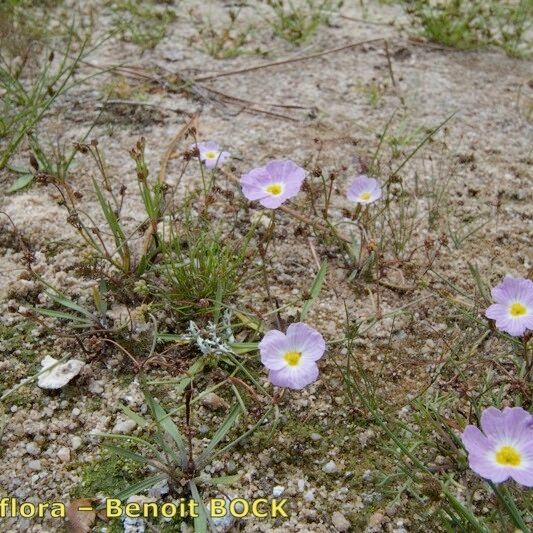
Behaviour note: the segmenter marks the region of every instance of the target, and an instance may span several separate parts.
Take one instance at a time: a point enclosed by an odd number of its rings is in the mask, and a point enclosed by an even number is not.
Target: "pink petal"
[[[497,443],[516,443],[520,442],[529,435],[531,430],[530,425],[533,417],[521,407],[505,408],[502,412],[492,406],[483,411],[481,418],[481,427],[483,431],[492,442]]]
[[[287,330],[287,335],[288,345],[299,351],[302,351],[302,357],[310,361],[315,361],[319,359],[323,356],[325,349],[325,343],[324,339],[320,333],[304,323],[294,323],[289,326]]]
[[[301,389],[313,382],[318,378],[319,372],[318,366],[314,363],[309,364],[301,364],[295,367],[288,367],[278,370],[271,370],[269,373],[269,379],[273,385],[294,389]]]
[[[485,435],[476,427],[472,425],[468,425],[465,429],[461,436],[464,445],[468,452],[473,453],[488,453],[491,449],[493,447]]]
[[[523,469],[516,469],[510,474],[513,479],[518,483],[527,487],[533,487],[533,464]]]
[[[259,344],[261,358],[261,362],[268,368],[272,370],[278,370],[288,366],[284,360],[283,357],[287,350],[287,337],[281,332],[276,330],[272,330],[267,332]]]
[[[501,483],[510,477],[509,468],[503,468],[496,465],[488,458],[484,455],[472,454],[469,457],[469,464],[471,469],[483,478],[488,479],[496,483]]]

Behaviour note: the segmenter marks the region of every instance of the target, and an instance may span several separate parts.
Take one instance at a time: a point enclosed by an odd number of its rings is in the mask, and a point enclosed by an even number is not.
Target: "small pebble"
[[[322,468],[323,471],[328,474],[333,474],[338,472],[338,469],[336,463],[332,460],[325,464]]]
[[[28,463],[28,468],[31,470],[36,471],[40,471],[42,467],[41,466],[41,461],[39,460],[33,460]]]
[[[58,451],[57,453],[57,457],[63,462],[68,462],[70,459],[70,452],[69,448],[65,447],[61,447]]]
[[[208,409],[214,411],[220,411],[225,410],[229,408],[229,404],[221,397],[214,393],[208,393],[202,400],[202,405]]]
[[[273,496],[275,497],[279,497],[284,493],[285,489],[285,487],[281,486],[275,486],[272,491]]]
[[[337,531],[344,532],[349,531],[351,524],[346,518],[343,514],[338,511],[335,511],[332,516],[332,522]]]
[[[37,444],[33,442],[29,442],[26,446],[25,448],[27,453],[31,455],[37,455],[40,453],[40,449],[38,445],[37,447]]]
[[[137,424],[132,420],[118,420],[112,430],[113,433],[125,434],[129,434],[136,428]]]

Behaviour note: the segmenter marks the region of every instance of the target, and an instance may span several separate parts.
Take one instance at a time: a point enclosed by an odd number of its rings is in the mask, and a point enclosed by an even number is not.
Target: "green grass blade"
[[[310,297],[304,304],[301,311],[300,316],[301,321],[304,321],[307,314],[315,302],[322,288],[325,278],[327,271],[327,262],[328,261],[324,260],[312,284],[310,291]]]
[[[241,410],[240,406],[237,403],[232,409],[223,423],[215,433],[206,448],[202,453],[197,461],[197,465],[204,465],[208,460],[216,447],[227,434],[233,426]]]
[[[127,500],[131,496],[135,495],[148,489],[160,482],[166,480],[167,476],[163,474],[160,474],[155,476],[147,478],[143,480],[128,487],[116,495],[116,498],[122,501]]]

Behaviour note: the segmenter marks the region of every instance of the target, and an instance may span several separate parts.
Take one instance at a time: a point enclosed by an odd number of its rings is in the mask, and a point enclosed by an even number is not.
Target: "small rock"
[[[285,487],[281,486],[275,486],[272,491],[273,496],[276,497],[280,497],[285,491]]]
[[[122,520],[124,533],[145,533],[145,524],[143,518],[133,518],[124,516],[121,520]]]
[[[125,434],[129,434],[136,428],[137,424],[132,420],[127,419],[129,420],[120,420],[116,422],[114,427],[113,428],[112,432],[114,433]]]
[[[362,477],[363,481],[368,482],[372,480],[372,474],[371,470],[365,470]]]
[[[225,503],[226,514],[221,517],[213,517],[212,519],[217,531],[221,533],[229,532],[232,528],[235,521],[235,517],[230,514],[229,510],[229,506],[233,498],[224,497]],[[236,506],[236,510],[239,512],[241,509]],[[208,503],[208,510],[210,506]]]
[[[35,442],[31,442],[27,444],[25,448],[27,453],[31,455],[37,455],[40,453],[40,449]]]
[[[40,388],[47,389],[58,389],[63,387],[79,374],[82,369],[85,365],[85,363],[75,358],[59,365],[59,360],[47,355],[41,362],[42,370],[39,375],[37,383]]]
[[[323,437],[317,433],[311,433],[310,437],[311,439],[311,440],[315,441],[315,442],[320,440]]]
[[[73,436],[71,440],[71,446],[72,450],[76,450],[81,447],[82,443],[82,439],[78,436]]]
[[[332,523],[336,530],[340,532],[344,532],[350,530],[351,524],[346,518],[343,514],[338,511],[335,511],[332,516]]]
[[[303,496],[305,501],[309,502],[313,502],[314,500],[314,494],[313,490],[309,490]]]
[[[28,468],[33,471],[40,471],[42,467],[41,466],[41,461],[39,460],[33,460],[28,463]]]
[[[333,474],[338,472],[338,469],[336,463],[332,460],[325,464],[322,468],[323,471],[328,474]]]
[[[228,409],[229,407],[228,403],[222,398],[216,394],[211,392],[206,395],[202,400],[202,405],[208,409],[215,411],[219,411]]]
[[[169,494],[170,490],[169,491],[168,480],[164,479],[155,485],[148,491],[148,495],[153,498],[159,500],[163,497]]]
[[[231,460],[227,462],[226,467],[227,472],[231,474],[232,473],[233,473],[237,470],[237,466],[235,462],[232,460]]]
[[[70,461],[70,452],[69,448],[65,447],[61,447],[57,452],[57,456],[62,462],[66,462]]]
[[[382,512],[377,511],[370,516],[369,520],[368,525],[372,527],[378,527],[382,525],[385,519],[385,517]]]
[[[104,388],[103,383],[102,381],[91,380],[88,386],[88,390],[92,393],[95,394],[100,394],[104,392]]]

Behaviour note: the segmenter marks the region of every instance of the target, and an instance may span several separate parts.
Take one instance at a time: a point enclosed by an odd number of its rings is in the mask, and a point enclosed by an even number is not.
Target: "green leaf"
[[[250,352],[255,351],[258,349],[258,343],[256,342],[245,342],[241,343],[230,343],[230,348],[237,354],[242,354]]]
[[[148,391],[144,390],[144,394],[146,400],[157,425],[169,435],[175,443],[180,453],[182,464],[186,462],[188,457],[185,443],[178,428],[166,412],[153,398]]]
[[[179,344],[184,344],[182,345],[190,344],[191,341],[182,337],[184,336],[180,334],[158,333],[157,336],[158,341],[167,342],[175,342]]]
[[[0,439],[2,438],[6,424],[7,424],[7,416],[5,412],[4,406],[0,404]]]
[[[123,404],[119,404],[119,408],[131,419],[135,422],[141,427],[145,427],[148,423],[142,416],[136,413],[130,409],[130,408]]]
[[[195,478],[196,481],[211,485],[231,485],[235,483],[240,480],[241,474],[236,474],[234,475],[230,475],[211,478]]]
[[[314,280],[310,290],[310,297],[304,304],[301,311],[300,318],[302,322],[308,313],[312,306],[315,302],[322,288],[327,271],[327,262],[328,261],[324,260]]]
[[[63,319],[69,320],[82,323],[90,326],[90,322],[83,318],[76,315],[44,308],[37,308],[33,308],[37,313],[54,318]]]
[[[126,500],[131,496],[137,494],[146,490],[150,488],[160,482],[167,479],[167,476],[163,474],[161,474],[145,479],[135,484],[131,485],[115,496],[122,501]]]
[[[207,527],[208,517],[206,509],[197,487],[193,480],[189,481],[189,485],[193,499],[197,502],[198,506],[198,517],[194,517],[194,529],[195,533],[207,533]]]
[[[240,407],[237,403],[232,409],[226,419],[213,436],[205,450],[202,453],[198,459],[197,464],[202,466],[208,460],[211,454],[214,450],[218,444],[226,435],[232,427],[241,411]]]
[[[528,528],[517,507],[515,503],[511,494],[505,485],[501,485],[499,486],[489,480],[489,484],[495,493],[503,504],[508,514],[516,527],[525,532]]]
[[[94,317],[92,313],[86,309],[65,296],[59,292],[55,291],[46,291],[46,294],[51,298],[57,303],[63,306],[71,309],[76,311],[85,316],[90,320],[93,321]]]
[[[34,176],[32,175],[34,174],[23,174],[23,175],[16,179],[14,183],[8,188],[6,192],[9,193],[13,193],[23,189],[29,185],[32,181]]]
[[[149,460],[143,456],[125,448],[120,447],[108,444],[103,444],[103,446],[113,453],[123,458],[146,466],[149,462]]]
[[[234,314],[240,321],[242,325],[252,330],[259,332],[263,331],[263,326],[259,320],[246,315],[238,311],[235,311]]]

